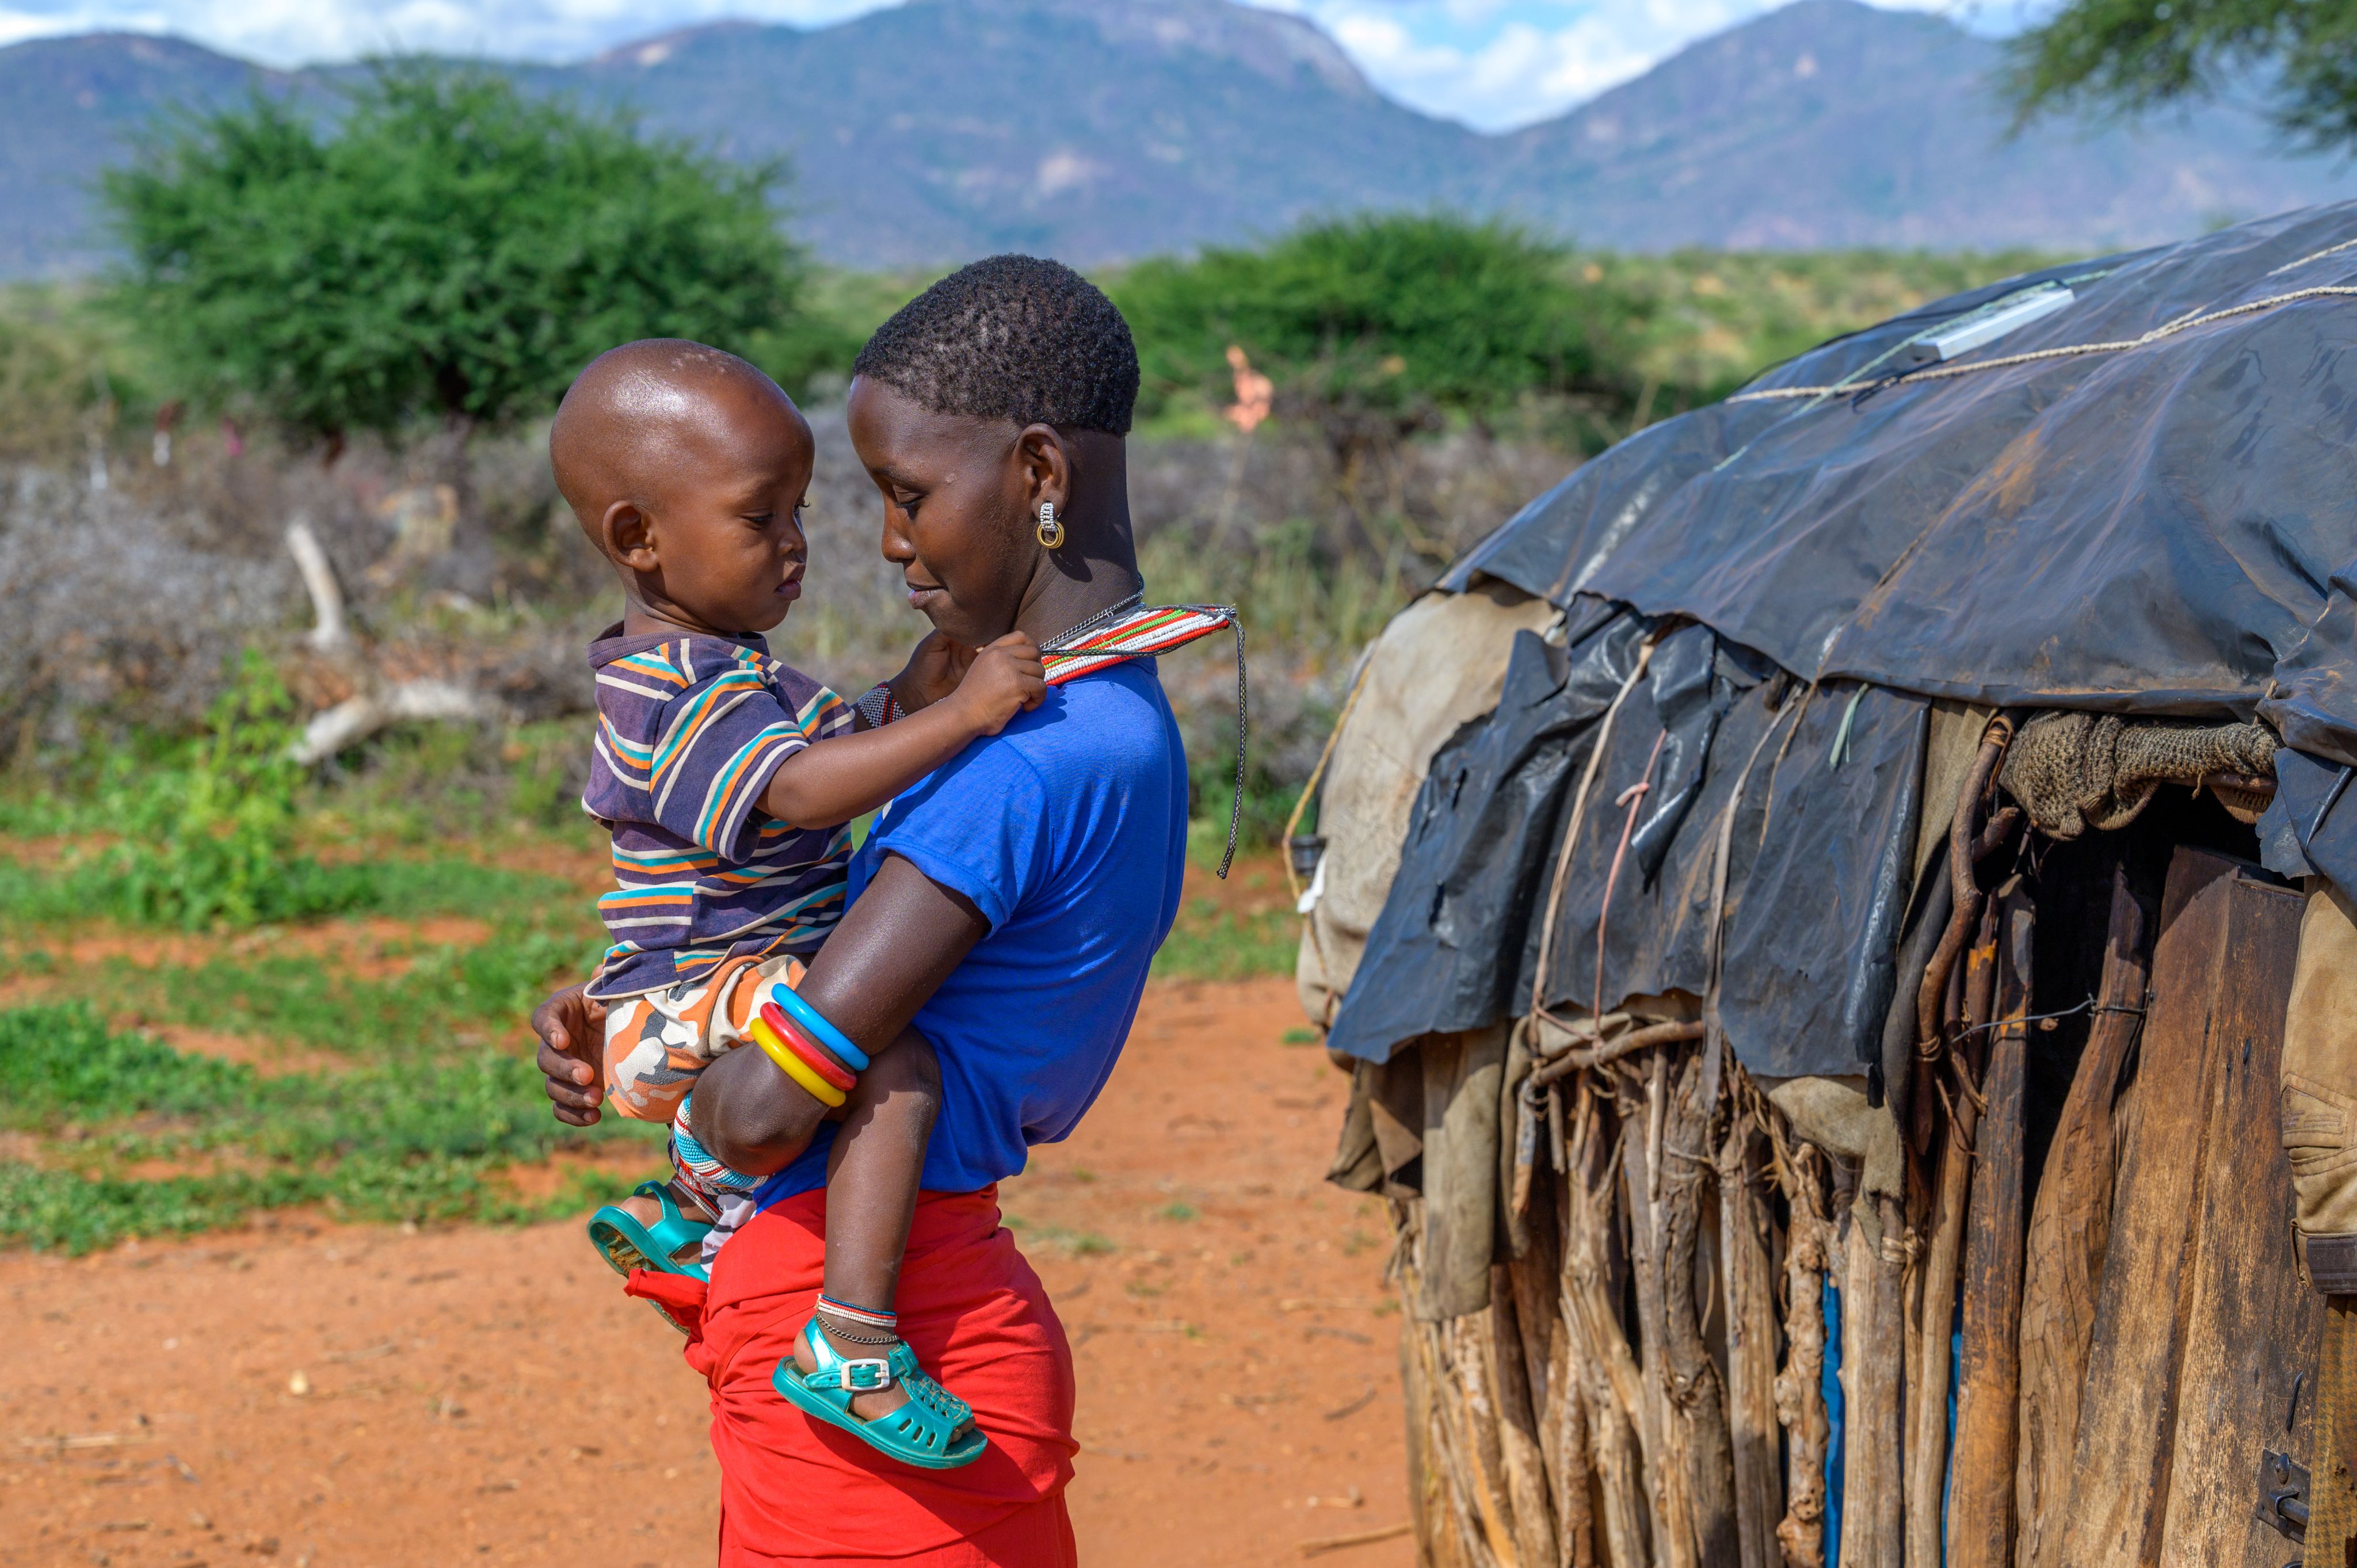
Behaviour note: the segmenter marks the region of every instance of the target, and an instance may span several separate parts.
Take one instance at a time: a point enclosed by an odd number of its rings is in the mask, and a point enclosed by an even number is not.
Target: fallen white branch
[[[327,554],[306,518],[298,517],[288,524],[285,536],[314,608],[315,625],[307,639],[313,649],[325,654],[349,650],[350,640],[342,593]]]
[[[502,722],[511,716],[503,703],[447,679],[423,678],[391,684],[361,660],[359,648],[350,633],[342,591],[325,551],[307,519],[298,516],[289,523],[284,534],[313,606],[316,624],[306,639],[311,648],[343,671],[360,689],[355,695],[313,715],[287,752],[306,767],[321,762],[400,721]]]
[[[403,720],[499,721],[509,716],[503,704],[473,690],[442,680],[419,679],[355,696],[313,715],[290,751],[295,759],[307,766],[321,762],[392,724]]]

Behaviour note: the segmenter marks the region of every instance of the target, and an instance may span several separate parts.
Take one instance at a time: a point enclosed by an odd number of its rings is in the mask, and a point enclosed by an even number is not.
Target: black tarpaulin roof
[[[2357,202],[2241,225],[2190,242],[2032,274],[1930,306],[1803,355],[1727,401],[1650,427],[1583,467],[1458,561],[1438,586],[1460,592],[1484,574],[1565,607],[1566,647],[1523,634],[1500,707],[1444,746],[1416,807],[1397,881],[1332,1031],[1335,1046],[1374,1059],[1426,1031],[1480,1026],[1544,1003],[1610,1007],[1626,996],[1706,986],[1708,892],[1727,803],[1743,782],[1727,865],[1720,1000],[1730,1045],[1755,1071],[1860,1072],[1876,1050],[1910,875],[1926,699],[2272,723],[2282,736],[2282,805],[2315,868],[2357,888],[2357,809],[2334,796],[2357,746]],[[1909,371],[1910,339],[2000,302],[2060,285],[2072,302],[1958,359]],[[1549,931],[1543,916],[1577,779],[1641,643],[1667,629],[1612,726]],[[1626,825],[1632,846],[1603,919],[1611,858]],[[1612,803],[1639,778],[1653,781],[1629,822]]]

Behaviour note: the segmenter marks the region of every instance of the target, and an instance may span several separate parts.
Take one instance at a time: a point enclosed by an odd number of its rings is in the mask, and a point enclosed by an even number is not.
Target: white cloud
[[[895,0],[492,0],[486,5],[441,0],[0,0],[0,45],[31,37],[102,29],[174,33],[274,67],[346,59],[371,52],[409,49],[548,59],[576,59],[658,32],[735,16],[816,27],[874,9]]]
[[[1771,9],[1784,0],[1246,0],[1309,17],[1329,32],[1381,90],[1421,110],[1490,131],[1504,130],[1558,114],[1649,69],[1686,45]],[[2032,0],[1874,0],[1895,7],[1945,11],[1965,25],[2002,27]]]
[[[1498,131],[1551,116],[1641,72],[1686,44],[1762,12],[1781,0],[1245,0],[1308,17],[1329,32],[1379,88],[1415,108]],[[346,59],[374,51],[410,49],[549,59],[576,59],[662,31],[734,16],[818,27],[899,2],[893,0],[0,0],[0,45],[36,36],[105,28],[174,33],[274,67]],[[1949,10],[1962,20],[1990,25],[2043,0],[1876,0],[1882,4]]]

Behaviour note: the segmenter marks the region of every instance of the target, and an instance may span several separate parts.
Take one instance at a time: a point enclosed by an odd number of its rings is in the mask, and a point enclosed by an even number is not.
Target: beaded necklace
[[[1234,607],[1202,605],[1146,607],[1137,592],[1040,643],[1046,683],[1054,687],[1127,660],[1161,655],[1223,628],[1232,628],[1236,652],[1237,685],[1237,757],[1227,843],[1217,874],[1224,879],[1232,865],[1239,832],[1248,742],[1248,690],[1243,628]],[[856,704],[872,728],[903,716],[888,685],[878,684]]]
[[[1245,776],[1248,734],[1248,693],[1243,628],[1234,607],[1201,605],[1146,607],[1136,594],[1040,644],[1048,685],[1055,686],[1125,660],[1169,651],[1225,628],[1232,629],[1236,652],[1238,745],[1230,826],[1218,875],[1225,879],[1236,850]]]

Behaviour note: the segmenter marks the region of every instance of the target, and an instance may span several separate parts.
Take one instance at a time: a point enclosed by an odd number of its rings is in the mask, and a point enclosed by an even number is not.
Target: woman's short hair
[[[936,283],[884,323],[857,355],[853,373],[882,382],[933,412],[1127,435],[1140,380],[1137,356],[1127,323],[1107,295],[1070,267],[1052,260],[1005,253],[971,263]]]

